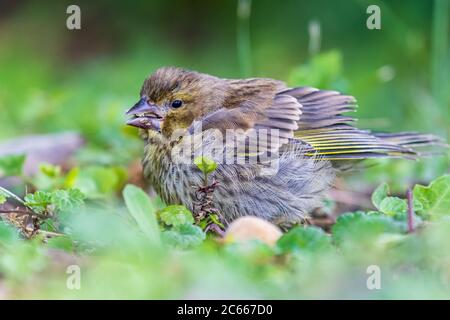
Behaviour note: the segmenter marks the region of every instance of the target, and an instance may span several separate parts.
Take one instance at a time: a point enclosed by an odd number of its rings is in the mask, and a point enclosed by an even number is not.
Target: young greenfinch
[[[343,114],[356,110],[356,101],[354,97],[334,91],[324,91],[309,87],[288,88],[282,81],[264,78],[240,79],[223,79],[209,75],[174,67],[161,67],[145,80],[140,92],[140,100],[126,113],[131,116],[127,124],[140,128],[140,132],[146,143],[144,152],[143,165],[144,174],[161,198],[168,204],[182,204],[195,213],[197,209],[198,188],[204,184],[205,175],[194,163],[195,157],[207,155],[218,163],[217,168],[209,174],[208,180],[216,183],[212,198],[213,205],[220,213],[226,224],[239,217],[249,215],[260,217],[280,225],[301,223],[313,209],[321,206],[324,194],[330,187],[342,164],[361,159],[387,157],[399,157],[416,158],[420,156],[415,147],[438,143],[439,139],[433,135],[413,133],[376,133],[358,129],[351,124],[354,119]]]

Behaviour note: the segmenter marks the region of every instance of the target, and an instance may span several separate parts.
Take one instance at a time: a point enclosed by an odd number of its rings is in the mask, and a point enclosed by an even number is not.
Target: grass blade
[[[123,193],[124,200],[129,212],[134,219],[141,230],[149,239],[152,243],[159,244],[160,242],[160,233],[159,228],[156,217],[155,210],[148,195],[141,189],[133,185],[127,185],[124,190]]]

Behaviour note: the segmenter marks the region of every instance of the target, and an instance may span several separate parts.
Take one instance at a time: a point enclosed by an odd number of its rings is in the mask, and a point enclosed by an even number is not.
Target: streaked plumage
[[[246,164],[221,164],[211,177],[220,183],[214,193],[214,204],[228,222],[242,215],[256,215],[279,224],[302,222],[309,212],[320,205],[323,194],[333,182],[338,166],[334,165],[342,160],[356,160],[383,157],[398,157],[415,158],[420,156],[415,147],[436,143],[440,140],[432,135],[413,133],[381,134],[355,128],[352,124],[353,118],[345,114],[356,110],[356,98],[333,91],[324,91],[309,87],[289,88],[281,81],[259,78],[239,80],[222,79],[208,75],[171,67],[165,67],[159,69],[145,81],[141,90],[141,100],[127,113],[135,116],[128,123],[140,127],[146,142],[143,162],[144,174],[164,201],[169,204],[183,204],[195,212],[195,189],[203,183],[203,176],[193,163],[181,163],[175,160],[171,151],[183,144],[187,136],[198,138],[191,159],[205,151],[213,147],[213,130],[224,132],[228,129],[242,129],[247,142],[253,140],[251,133],[276,129],[280,136],[280,140],[272,139],[264,150],[252,150],[250,146],[240,150],[249,158],[256,157],[258,163]],[[268,161],[262,154],[279,154],[278,170],[267,174],[267,167],[273,164],[272,160]],[[176,140],[171,139],[172,134],[178,129],[186,129],[185,137]],[[219,158],[236,149],[232,146],[225,144]],[[174,100],[182,100],[182,107],[172,107]]]

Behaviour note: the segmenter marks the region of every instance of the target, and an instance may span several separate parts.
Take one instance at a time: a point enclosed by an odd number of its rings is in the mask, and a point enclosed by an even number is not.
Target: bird
[[[218,211],[225,226],[241,216],[255,216],[281,226],[305,223],[313,210],[321,207],[326,193],[333,185],[335,178],[347,164],[371,158],[403,158],[416,159],[424,155],[418,151],[419,147],[440,144],[442,139],[434,135],[412,132],[390,133],[379,133],[359,129],[354,125],[355,119],[347,114],[356,111],[357,101],[353,96],[330,90],[321,90],[311,87],[289,87],[285,82],[269,78],[226,79],[178,67],[160,67],[145,79],[140,91],[139,101],[125,113],[129,116],[127,124],[138,128],[145,144],[142,162],[144,176],[165,203],[183,205],[195,213],[198,208],[198,188],[204,184],[204,174],[194,162],[196,157],[208,154],[217,162],[217,168],[208,175],[216,183],[211,199],[213,207]],[[185,157],[177,156],[184,151]]]

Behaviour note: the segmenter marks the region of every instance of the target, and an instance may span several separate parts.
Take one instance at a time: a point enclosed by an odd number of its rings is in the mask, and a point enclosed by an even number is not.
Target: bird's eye
[[[178,108],[182,106],[183,102],[180,100],[174,100],[171,105],[173,108]]]

